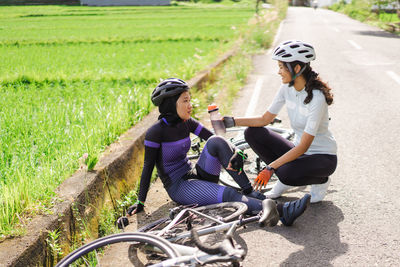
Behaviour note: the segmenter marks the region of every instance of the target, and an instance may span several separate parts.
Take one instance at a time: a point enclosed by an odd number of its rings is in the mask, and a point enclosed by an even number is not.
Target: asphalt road
[[[338,167],[333,175],[328,195],[323,202],[311,205],[304,215],[296,221],[292,227],[286,227],[280,224],[271,229],[263,229],[253,226],[241,231],[238,241],[249,250],[243,266],[276,266],[280,265],[311,266],[400,266],[400,147],[399,143],[400,115],[400,37],[393,35],[351,19],[344,15],[321,9],[315,11],[311,8],[291,7],[276,37],[276,43],[290,39],[302,40],[314,44],[318,58],[311,65],[332,88],[335,96],[334,103],[330,108],[331,129],[338,143]],[[271,59],[270,50],[267,54],[254,56],[254,70],[237,101],[233,114],[237,116],[260,114],[265,111],[280,85],[280,78],[277,74],[277,63]],[[309,187],[301,187],[291,191],[279,200],[285,201],[300,197],[309,191]],[[284,119],[284,125],[288,126],[287,116],[284,111],[278,116]],[[254,95],[250,101],[248,95]]]

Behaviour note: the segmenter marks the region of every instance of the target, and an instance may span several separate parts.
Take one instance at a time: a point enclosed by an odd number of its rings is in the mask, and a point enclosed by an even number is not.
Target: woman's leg
[[[329,176],[335,171],[337,164],[337,155],[317,154],[312,155],[303,155],[291,162],[287,163],[283,165],[277,169],[276,173],[279,178],[281,182],[287,185],[298,186],[316,184],[322,184],[327,182]]]
[[[174,184],[168,189],[168,193],[172,200],[180,204],[184,205],[197,204],[201,206],[225,202],[236,201],[245,203],[248,207],[248,211],[252,214],[256,214],[262,209],[262,205],[261,200],[245,196],[241,194],[232,188],[219,185],[218,184],[202,180],[193,179],[185,180],[183,179],[178,181]]]
[[[219,185],[218,184],[202,180],[192,179],[187,180],[181,179],[170,186],[168,193],[172,200],[180,204],[185,205],[197,204],[198,205],[206,205],[219,203],[236,201],[244,203],[247,205],[248,209],[247,213],[253,215],[258,214],[263,208],[263,201],[271,201],[269,200],[261,200],[243,195],[232,188]],[[282,223],[288,226],[292,225],[295,219],[301,215],[307,207],[309,202],[309,194],[298,200],[284,203],[277,203],[276,211],[279,216]]]
[[[330,175],[335,171],[337,162],[337,157],[334,155],[316,154],[314,155],[303,155],[291,162],[285,164],[276,170],[276,174],[281,182],[286,185],[296,186],[325,183]],[[245,139],[253,150],[262,160],[268,164],[281,156],[295,146],[292,143],[269,129],[262,127],[253,127],[245,129]]]
[[[228,143],[224,138],[217,136],[211,136],[208,140],[196,165],[196,168],[199,175],[205,180],[216,182],[218,182],[218,180],[221,168],[221,165],[226,169],[229,163],[229,161],[235,152],[235,148]],[[235,181],[242,189],[245,194],[252,193],[252,187],[248,178],[244,171],[239,175],[237,171],[226,170],[232,177]]]
[[[244,133],[245,139],[251,148],[264,162],[268,164],[275,160],[281,156],[294,147],[293,143],[287,140],[278,134],[264,127],[248,127]]]

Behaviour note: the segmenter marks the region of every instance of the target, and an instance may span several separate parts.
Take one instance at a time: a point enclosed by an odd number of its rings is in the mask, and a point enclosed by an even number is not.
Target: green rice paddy
[[[90,161],[95,163],[102,150],[149,112],[152,106],[148,96],[160,79],[171,77],[189,79],[230,48],[247,26],[247,22],[254,14],[253,6],[244,3],[232,4],[192,5],[161,7],[114,7],[38,6],[0,7],[0,225],[0,237],[15,234],[16,225],[24,223],[29,216],[45,212],[51,206],[55,188],[73,173],[80,166],[79,159],[88,152]]]

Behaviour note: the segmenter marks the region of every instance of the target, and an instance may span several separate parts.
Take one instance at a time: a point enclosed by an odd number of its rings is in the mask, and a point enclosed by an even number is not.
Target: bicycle
[[[90,257],[95,258],[98,263],[101,256],[100,254],[90,255],[88,254],[116,243],[127,243],[127,257],[134,266],[195,266],[216,263],[221,267],[221,263],[230,263],[234,266],[240,266],[240,262],[246,257],[246,251],[234,243],[233,236],[237,229],[250,223],[258,222],[260,226],[264,225],[273,226],[279,221],[275,210],[275,201],[266,199],[263,203],[263,210],[256,215],[245,218],[243,214],[248,210],[246,204],[238,202],[228,202],[199,207],[179,207],[171,209],[169,217],[161,219],[145,226],[133,233],[121,233],[108,236],[98,239],[85,245],[71,253],[58,263],[56,267],[65,267],[75,263],[79,266],[85,264],[91,267]],[[213,233],[217,233],[227,231],[219,245],[210,245],[200,240],[200,236],[208,236]],[[190,245],[187,241],[192,241],[194,245]],[[219,215],[212,215],[214,210]]]
[[[252,185],[259,172],[267,165],[254,153],[252,153],[250,147],[246,141],[244,137],[244,131],[247,127],[237,127],[235,128],[227,128],[227,134],[236,133],[238,134],[236,136],[229,139],[230,143],[234,145],[238,149],[244,151],[247,156],[247,160],[244,161],[244,166],[243,168],[249,179]],[[294,137],[294,132],[292,129],[288,129],[280,127],[273,126],[274,124],[278,124],[282,122],[279,118],[275,118],[273,122],[269,125],[265,127],[279,134],[288,140],[292,140]],[[197,136],[191,139],[192,144],[191,147],[191,151],[188,156],[188,159],[191,160],[197,159],[201,156],[202,146],[205,141]],[[229,174],[226,170],[222,168],[219,179],[219,181],[222,185],[229,186],[238,190],[240,190],[240,187]],[[273,182],[277,180],[276,174],[271,177],[270,183],[262,190],[265,191],[269,190],[272,186]]]

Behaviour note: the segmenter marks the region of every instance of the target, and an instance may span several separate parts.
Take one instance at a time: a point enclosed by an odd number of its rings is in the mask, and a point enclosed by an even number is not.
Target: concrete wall
[[[94,6],[165,6],[170,5],[170,0],[80,0],[81,4],[81,5]]]

